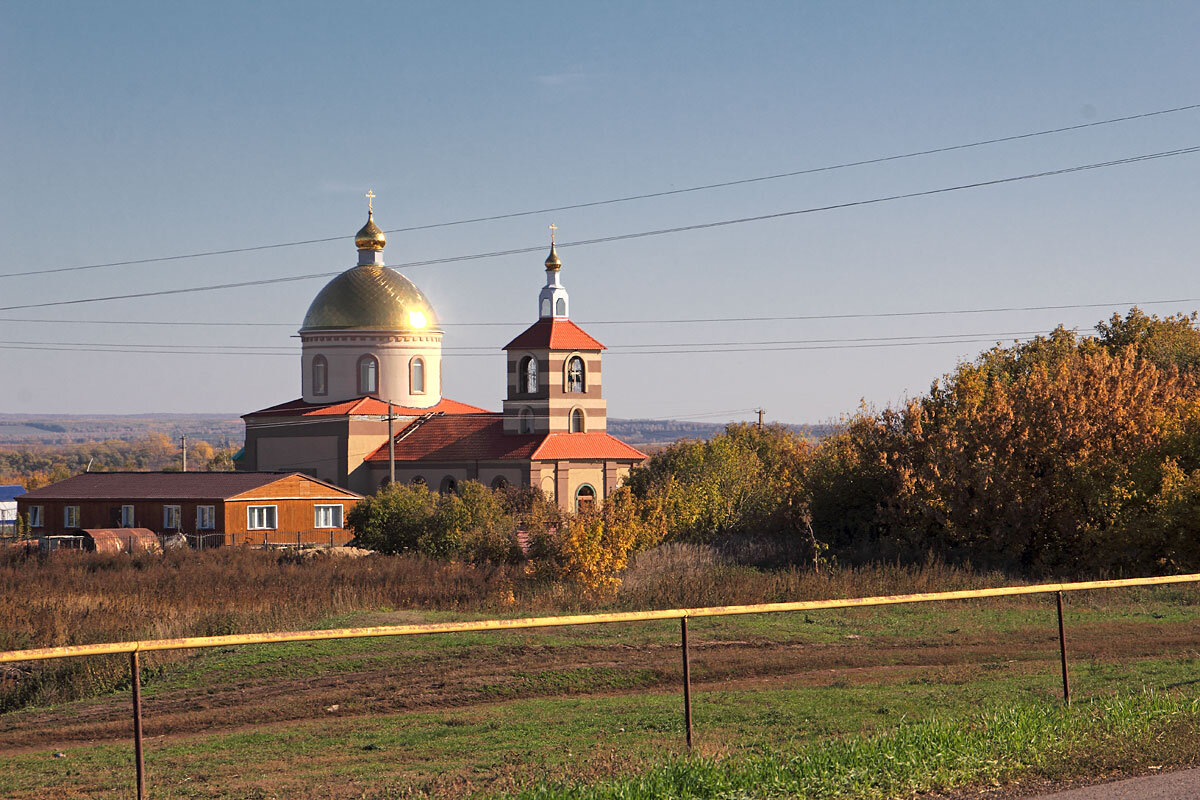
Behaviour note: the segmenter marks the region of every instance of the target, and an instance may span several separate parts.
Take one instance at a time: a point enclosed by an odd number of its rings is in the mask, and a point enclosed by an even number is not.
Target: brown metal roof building
[[[130,537],[130,529],[147,529],[157,535],[183,533],[197,546],[287,544],[344,544],[352,537],[345,525],[345,515],[362,497],[358,494],[300,473],[263,473],[96,472],[81,474],[20,496],[17,507],[35,535],[74,534],[115,529],[119,536]],[[92,536],[98,550],[106,535]]]

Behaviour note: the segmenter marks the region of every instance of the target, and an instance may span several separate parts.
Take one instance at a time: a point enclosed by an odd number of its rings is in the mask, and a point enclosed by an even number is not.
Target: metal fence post
[[[1064,699],[1068,707],[1071,701],[1066,652],[1065,647],[1065,635],[1063,613],[1063,595],[1062,591],[1058,591],[1056,596],[1057,600],[1058,627],[1059,637],[1062,678]]]
[[[145,800],[145,785],[143,747],[143,736],[141,712],[140,672],[139,653],[135,650],[130,655],[133,712],[136,776],[136,794],[137,800]]]
[[[693,736],[692,713],[690,693],[690,668],[687,617],[680,617],[681,629],[682,658],[683,672],[684,704],[685,717],[686,739],[687,746],[690,752],[693,745]]]

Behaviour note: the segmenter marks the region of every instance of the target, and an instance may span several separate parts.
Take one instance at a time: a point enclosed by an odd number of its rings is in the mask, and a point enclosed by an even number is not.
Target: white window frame
[[[77,505],[69,505],[64,507],[64,527],[68,529],[74,529],[80,527],[79,523],[80,507]]]
[[[247,530],[276,530],[278,527],[277,505],[251,505],[247,507]],[[264,519],[262,524],[256,524],[254,519],[256,511],[263,511],[270,519]]]
[[[320,504],[314,506],[314,528],[323,529],[342,529],[344,520],[343,505],[339,504]],[[335,510],[335,515],[334,524],[322,524],[321,517],[323,511],[328,511]]]
[[[135,506],[130,504],[122,504],[120,514],[120,528],[131,528],[136,527],[135,510]]]
[[[357,375],[358,391],[360,395],[369,395],[378,394],[380,383],[380,363],[378,358],[371,354],[365,354],[358,359],[357,366]]]
[[[414,356],[410,361],[409,367],[410,377],[410,392],[413,394],[426,394],[426,387],[425,362],[422,356]]]
[[[43,514],[44,510],[43,506],[28,506],[28,520],[30,528],[42,528],[44,524],[44,518]]]
[[[182,521],[181,505],[163,505],[163,528],[167,530],[180,530]]]
[[[215,505],[198,505],[196,511],[196,530],[215,530]],[[205,518],[206,514],[208,518],[208,524],[205,524]]]

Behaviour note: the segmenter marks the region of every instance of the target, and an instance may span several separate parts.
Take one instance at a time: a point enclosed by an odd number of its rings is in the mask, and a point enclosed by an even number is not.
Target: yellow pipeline
[[[273,643],[460,632],[469,632],[704,617],[901,604],[1023,595],[1053,592],[1175,584],[1200,581],[1200,574],[992,588],[944,592],[840,599],[645,611],[438,623],[200,637],[92,644],[0,652],[0,663],[122,653]]]

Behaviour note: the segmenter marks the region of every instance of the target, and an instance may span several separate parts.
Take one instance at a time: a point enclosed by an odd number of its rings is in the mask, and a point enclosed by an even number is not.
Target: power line
[[[17,340],[5,340],[0,343],[6,345],[50,345],[104,347],[154,348],[176,348],[186,350],[198,349],[202,350],[211,349],[216,349],[237,351],[248,350],[257,352],[271,350],[284,351],[288,354],[296,354],[300,351],[292,346],[207,344],[203,345],[175,344],[108,343],[100,342],[61,342]]]
[[[629,319],[580,321],[581,325],[661,325],[709,323],[796,321],[817,321],[822,320],[919,317],[1091,309],[1096,308],[1139,307],[1158,305],[1200,304],[1200,298],[1177,298],[1157,300],[1133,300],[1106,302],[1021,306],[991,307],[967,309],[939,309],[887,312],[852,312],[832,314],[654,319]],[[166,326],[256,326],[296,328],[296,323],[207,322],[75,319],[62,318],[45,319],[0,317],[0,322],[71,324]],[[530,324],[528,320],[503,322],[487,322],[439,323],[446,327],[512,327]]]
[[[391,229],[384,233],[402,233],[494,221],[671,196],[769,181],[854,167],[871,165],[1027,139],[1200,109],[1200,103],[1182,106],[1086,123],[910,152],[728,181],[704,184],[685,188],[638,194],[594,201]],[[185,254],[8,273],[0,273],[0,279],[6,278],[162,262],[241,253],[308,245],[343,240],[349,237],[342,235],[279,243],[198,252]]]
[[[632,233],[557,244],[560,249],[608,243],[757,222],[928,196],[1098,169],[1190,154],[1200,152],[1200,145],[1183,148],[1010,177],[816,207]],[[0,306],[0,311],[5,311],[62,306],[117,300],[136,299],[275,284],[336,276],[341,272],[324,272],[311,274],[175,289],[39,303]],[[398,269],[453,263],[527,253],[544,250],[544,245],[410,262],[392,267]]]
[[[651,350],[632,350],[619,352],[623,356],[743,353],[763,353],[814,350],[833,350],[925,346],[957,344],[996,343],[996,337],[941,339],[930,341],[891,341],[883,340],[867,343],[814,344],[790,346],[766,346],[731,348],[696,347],[688,349]],[[276,356],[294,358],[297,353],[234,351],[217,351],[113,348],[86,346],[20,345],[0,344],[0,350],[79,352],[164,355]],[[443,355],[447,358],[498,357],[498,352],[459,352]]]
[[[126,325],[145,326],[175,326],[220,327],[244,326],[261,327],[283,327],[296,328],[296,323],[231,322],[193,321],[156,321],[134,320],[56,319],[19,318],[6,317],[0,318],[0,322],[70,324]]]
[[[613,345],[609,351],[623,351],[628,349],[743,346],[762,346],[835,343],[850,343],[876,341],[906,341],[928,339],[960,338],[965,336],[980,337],[1000,337],[1042,335],[1047,332],[1043,329],[1031,331],[977,332],[959,332],[947,334],[926,334],[797,339],[748,341],[707,341],[634,343]],[[81,342],[30,340],[0,340],[0,345],[20,345],[70,347],[129,348],[159,350],[182,350],[252,351],[257,354],[273,350],[285,355],[299,355],[301,350],[293,346],[247,345],[226,345],[150,344],[115,342]],[[497,354],[500,348],[494,344],[445,347],[441,351],[486,351]]]

